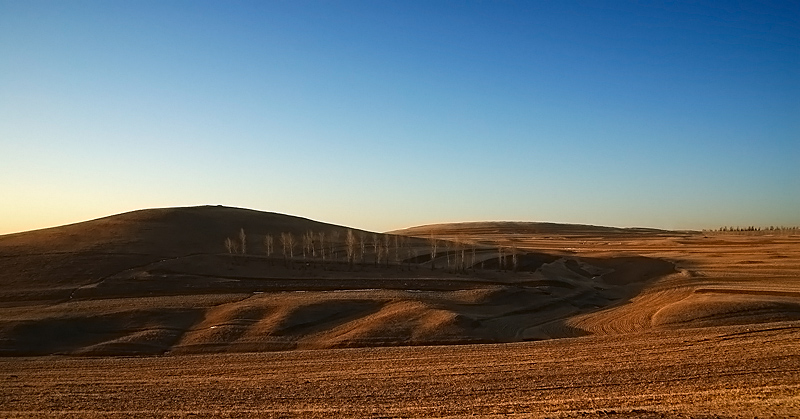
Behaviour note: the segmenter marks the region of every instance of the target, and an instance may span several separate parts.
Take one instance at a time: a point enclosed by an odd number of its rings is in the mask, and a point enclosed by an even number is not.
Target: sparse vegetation
[[[319,243],[320,253],[321,258],[324,266],[325,260],[326,260],[325,239],[325,233],[324,231],[320,231],[317,235]]]
[[[294,258],[294,253],[293,255],[295,244],[295,239],[293,234],[289,232],[281,233],[281,242],[283,250],[284,263],[288,263],[290,261]]]
[[[270,234],[266,234],[264,239],[265,253],[267,257],[271,257],[274,252],[274,239],[272,235]]]
[[[706,234],[721,234],[744,235],[776,235],[781,236],[800,235],[800,227],[792,226],[794,227],[776,226],[763,227],[750,226],[746,227],[730,226],[723,226],[718,229],[704,230],[702,231]]]
[[[438,239],[435,236],[431,235],[429,240],[430,244],[431,266],[431,270],[435,270],[435,260],[437,256],[438,243]]]
[[[359,231],[359,262],[362,263],[364,262],[366,250],[366,236],[365,232],[361,231],[360,233]]]
[[[346,242],[347,262],[352,270],[354,264],[357,242],[355,235],[351,229],[347,229]]]
[[[232,238],[226,238],[224,242],[225,247],[226,251],[230,254],[238,253],[238,250],[235,243],[230,239]]]
[[[247,252],[247,243],[245,231],[242,227],[239,232],[240,249],[242,254],[246,254]]]
[[[337,244],[338,246],[340,234],[339,231],[335,230],[330,233],[330,240],[328,241],[330,246],[330,258],[333,260],[337,260],[336,249]]]

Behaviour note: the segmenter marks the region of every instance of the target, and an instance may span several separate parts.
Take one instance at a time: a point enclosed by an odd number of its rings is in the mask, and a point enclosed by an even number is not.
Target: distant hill
[[[240,229],[253,236],[247,244],[260,249],[260,242],[265,234],[278,234],[288,232],[299,235],[308,231],[346,231],[346,227],[319,222],[304,218],[276,213],[220,206],[198,206],[139,210],[68,225],[0,236],[0,255],[10,252],[45,253],[61,252],[92,251],[158,254],[162,256],[176,256],[198,253],[219,253],[224,251],[224,241],[226,237],[237,238]]]
[[[390,233],[412,236],[423,237],[433,234],[438,236],[477,235],[556,235],[569,237],[590,236],[605,236],[658,235],[672,235],[692,232],[679,232],[649,228],[626,228],[573,224],[566,224],[539,222],[494,221],[492,222],[467,222],[424,225],[394,231]]]
[[[279,234],[286,232],[299,236],[307,231],[338,232],[342,240],[348,228],[283,214],[220,206],[198,206],[139,210],[68,225],[0,236],[0,286],[31,288],[80,285],[91,283],[128,267],[147,264],[158,260],[196,254],[216,254],[225,252],[224,242],[227,237],[238,239],[239,230],[243,228],[247,236],[248,252],[263,254],[265,234],[273,234],[277,248]]]

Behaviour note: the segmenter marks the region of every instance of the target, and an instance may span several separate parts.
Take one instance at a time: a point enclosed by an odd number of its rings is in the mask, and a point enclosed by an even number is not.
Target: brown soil
[[[0,415],[7,417],[414,417],[691,418],[797,417],[800,412],[800,358],[798,354],[799,322],[675,330],[507,344],[374,348],[124,358],[48,357],[24,358],[0,358]]]
[[[397,247],[389,263],[378,264],[369,244],[362,260],[352,266],[345,261],[344,228],[298,218],[230,208],[202,207],[141,211],[53,229],[0,236],[0,354],[0,415],[148,416],[152,415],[434,417],[448,416],[661,417],[800,415],[800,237],[769,235],[740,236],[639,229],[634,230],[533,224],[489,223],[429,226],[408,230],[422,239],[389,238]],[[319,255],[287,261],[280,256],[265,257],[263,235],[279,236],[283,231],[301,234],[309,230],[340,234],[324,262]],[[242,227],[248,233],[248,255],[223,254],[223,239],[236,237]],[[469,244],[440,243],[435,261],[430,258],[429,235]],[[518,252],[517,269],[502,266],[500,255]]]

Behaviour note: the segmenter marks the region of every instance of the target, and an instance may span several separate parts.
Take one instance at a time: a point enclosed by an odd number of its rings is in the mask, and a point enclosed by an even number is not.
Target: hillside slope
[[[649,228],[624,228],[588,225],[538,222],[502,221],[485,221],[483,222],[467,222],[434,224],[417,226],[393,231],[391,233],[411,236],[426,237],[431,235],[447,237],[452,236],[467,236],[520,235],[555,235],[575,238],[583,236],[595,237],[599,236],[608,237],[631,236],[673,236],[680,233],[685,234],[691,234],[695,232],[679,232]]]
[[[249,254],[264,254],[263,237],[269,233],[276,237],[285,232],[298,236],[307,231],[337,232],[344,238],[345,227],[313,221],[305,218],[245,209],[216,206],[194,207],[153,209],[140,210],[58,227],[0,236],[0,290],[47,289],[49,293],[55,288],[72,287],[94,283],[116,272],[164,259],[196,254],[217,254],[225,252],[224,241],[229,237],[237,240],[240,229],[245,230]]]
[[[485,223],[458,228],[441,226],[449,235],[420,238],[355,231],[349,251],[344,243],[347,228],[284,215],[224,207],[195,207],[143,210],[57,228],[0,236],[0,355],[17,356],[59,354],[108,355],[182,354],[415,345],[518,342],[587,335],[620,335],[643,332],[800,321],[800,247],[795,237],[707,237],[690,233],[608,230],[584,226],[576,236],[538,234],[512,223]],[[223,243],[226,238],[237,239],[240,228],[246,230],[247,253],[228,253]],[[323,246],[317,240],[304,250],[299,236],[308,231],[327,234]],[[285,257],[278,237],[290,232],[297,241]],[[263,240],[268,233],[276,239],[272,256],[266,256]]]

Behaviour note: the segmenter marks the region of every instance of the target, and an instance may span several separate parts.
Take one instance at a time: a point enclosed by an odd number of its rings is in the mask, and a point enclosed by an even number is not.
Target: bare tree
[[[294,248],[296,243],[295,238],[292,233],[287,233],[287,239],[290,259],[293,259],[293,254]]]
[[[459,268],[460,270],[465,272],[467,268],[466,263],[466,251],[467,243],[465,242],[461,242],[460,244],[461,252],[461,256],[460,260],[461,260]]]
[[[390,250],[391,236],[387,235],[384,235],[384,241],[383,245],[384,249],[384,253],[385,263],[388,268],[389,262]]]
[[[431,254],[431,270],[435,270],[435,259],[437,255],[438,240],[437,240],[432,234],[430,238]]]
[[[229,254],[233,254],[235,249],[234,248],[235,245],[233,241],[229,238],[230,237],[226,238],[224,243],[226,249]]]
[[[307,237],[309,249],[312,258],[316,258],[317,256],[317,252],[315,239],[315,235],[312,230],[308,230],[306,234],[307,234],[308,239]]]
[[[302,254],[303,260],[306,260],[307,255],[311,240],[310,241],[309,234],[305,233],[301,236],[302,244]]]
[[[375,260],[376,258],[376,267],[380,262],[380,261],[383,257],[384,247],[379,245],[379,246],[376,247]]]
[[[282,252],[285,265],[287,262],[289,252],[288,251],[288,242],[287,233],[283,232],[285,233],[281,233],[280,239],[282,247]]]
[[[346,237],[346,244],[347,260],[349,264],[351,269],[352,269],[354,261],[357,242],[356,238],[352,230],[348,229]]]
[[[366,245],[366,236],[365,232],[361,231],[360,233],[359,231],[359,245],[360,253],[359,260],[362,264],[364,261]]]
[[[295,244],[295,239],[292,233],[281,233],[281,244],[282,242],[284,261],[286,262],[288,257],[289,260],[293,259],[293,252]]]
[[[511,248],[512,256],[512,261],[513,271],[517,273],[518,267],[518,256],[516,247],[515,246]]]
[[[272,235],[271,234],[267,234],[264,239],[265,251],[267,257],[271,257],[271,256],[274,251],[274,239]]]
[[[380,242],[378,236],[378,235],[373,233],[372,238],[372,246],[373,244],[375,258],[374,263],[377,266],[380,262],[379,249],[380,251]]]
[[[335,230],[330,233],[331,237],[329,241],[330,247],[330,255],[332,260],[337,258],[336,257],[336,253],[335,253],[339,238],[340,234],[340,232],[336,230]]]
[[[473,271],[475,270],[476,256],[476,246],[474,242],[472,243],[471,244],[471,258],[470,267],[471,265]]]
[[[247,253],[246,242],[246,236],[245,232],[243,228],[241,228],[239,234],[240,246],[242,255]]]
[[[325,235],[324,231],[321,231],[317,234],[320,247],[320,252],[321,258],[324,264],[325,258]]]
[[[460,242],[458,238],[457,238],[452,241],[452,247],[454,250],[454,255],[453,260],[454,258],[453,267],[454,271],[459,271],[460,269],[460,263],[459,259],[460,251]]]

